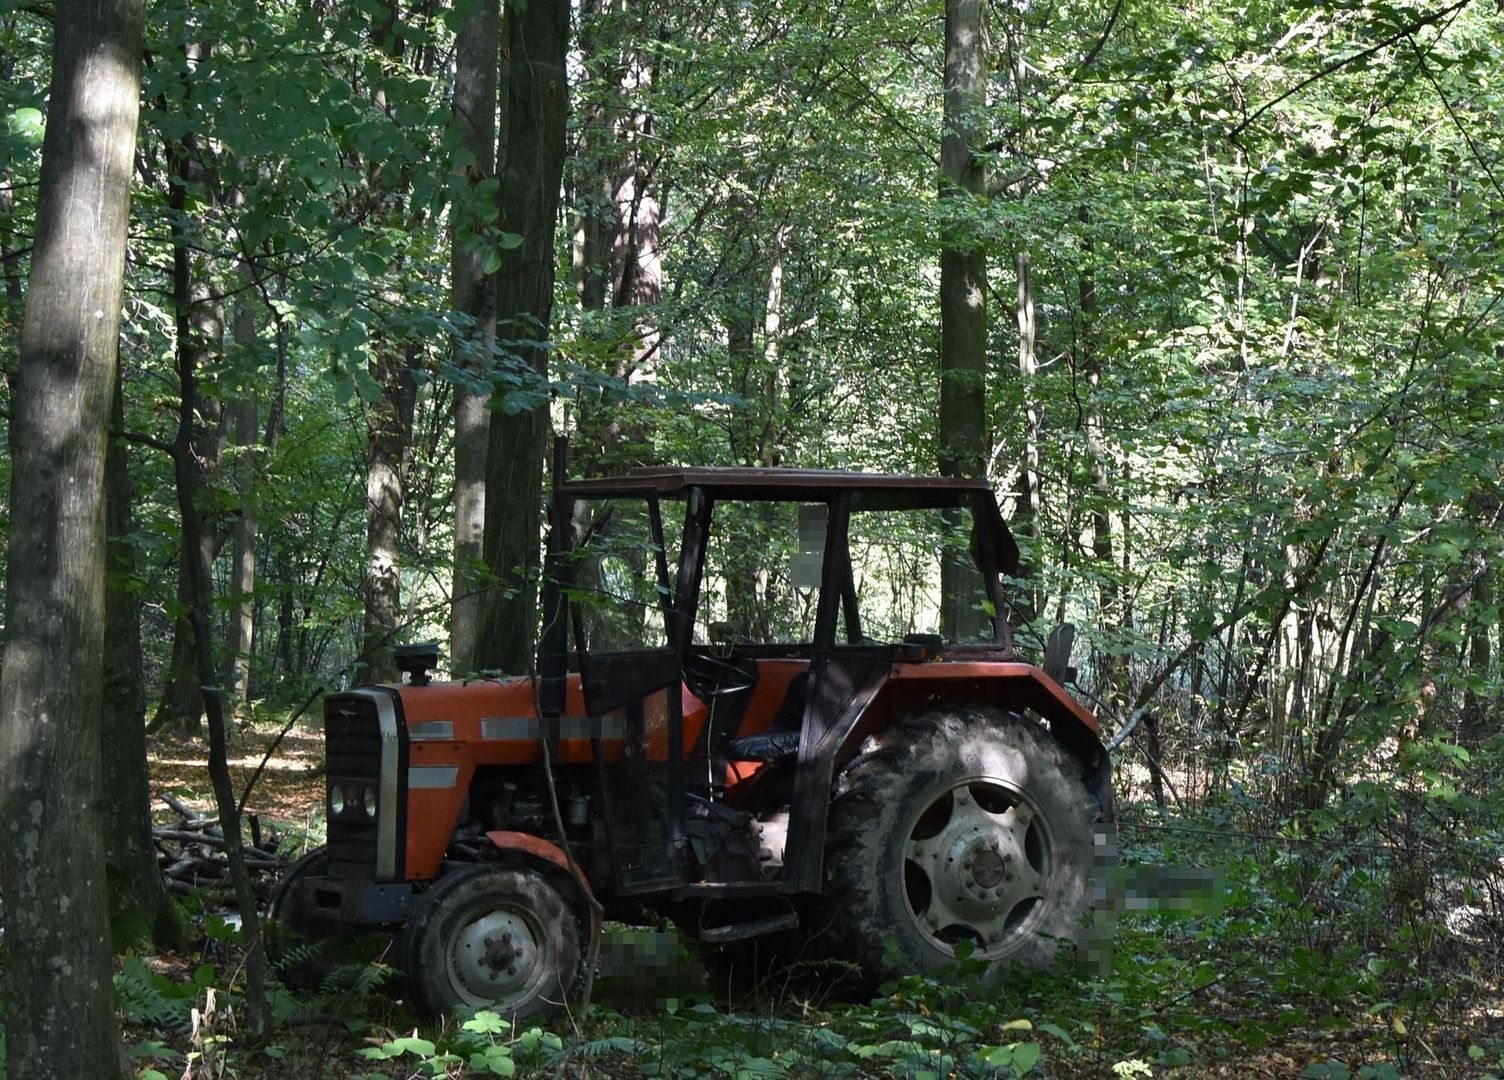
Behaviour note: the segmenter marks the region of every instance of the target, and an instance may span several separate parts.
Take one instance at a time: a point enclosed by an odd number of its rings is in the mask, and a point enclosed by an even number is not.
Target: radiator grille
[[[363,788],[379,788],[382,744],[375,702],[363,695],[339,694],[328,697],[325,702],[326,786],[326,811],[329,789],[339,783],[347,793]],[[327,835],[329,856],[328,873],[333,877],[375,880],[376,873],[379,819],[361,820],[331,816],[328,821]]]

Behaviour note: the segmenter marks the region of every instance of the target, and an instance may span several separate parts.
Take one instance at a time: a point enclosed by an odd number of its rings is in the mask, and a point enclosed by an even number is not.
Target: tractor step
[[[698,937],[701,942],[711,944],[722,944],[756,937],[779,931],[797,929],[799,925],[799,916],[791,912],[782,915],[761,919],[715,927],[702,931]]]

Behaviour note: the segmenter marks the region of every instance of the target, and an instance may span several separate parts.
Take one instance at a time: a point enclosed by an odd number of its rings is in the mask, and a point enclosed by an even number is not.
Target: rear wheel
[[[1042,727],[1016,714],[985,706],[934,709],[895,727],[842,774],[831,810],[826,864],[831,930],[841,954],[855,960],[874,981],[909,971],[932,972],[955,960],[957,944],[968,941],[988,980],[1000,980],[1011,968],[1042,969],[1054,962],[1062,941],[1077,938],[1092,907],[1096,839],[1103,812],[1085,784],[1080,765]]]
[[[581,970],[581,928],[566,898],[544,874],[527,867],[475,863],[446,870],[416,904],[407,932],[404,962],[414,1005],[432,1015],[443,1015],[457,1008],[491,1008],[509,1019],[527,1018],[564,1003]]]

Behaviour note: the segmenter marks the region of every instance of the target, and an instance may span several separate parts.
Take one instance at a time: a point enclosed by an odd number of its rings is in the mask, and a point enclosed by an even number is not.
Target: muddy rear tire
[[[1087,786],[1080,764],[1041,726],[1017,714],[988,706],[938,708],[907,720],[885,734],[840,776],[830,814],[826,862],[829,927],[837,952],[859,964],[873,984],[904,973],[932,973],[955,963],[957,943],[968,940],[988,982],[1002,981],[1010,971],[1050,968],[1066,941],[1079,940],[1092,907],[1103,811]]]

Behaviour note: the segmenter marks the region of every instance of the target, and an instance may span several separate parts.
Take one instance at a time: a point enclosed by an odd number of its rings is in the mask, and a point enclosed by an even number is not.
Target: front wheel
[[[877,748],[857,759],[842,776],[831,809],[826,865],[831,930],[843,955],[857,962],[874,982],[906,972],[930,973],[954,961],[958,944],[969,941],[973,958],[985,963],[984,978],[997,982],[1011,969],[1044,969],[1054,961],[1062,941],[1077,938],[1092,907],[1096,840],[1104,813],[1084,782],[1081,766],[1043,728],[1017,714],[985,706],[938,708],[906,721],[880,738]]]
[[[430,1015],[444,1015],[457,1008],[491,1008],[511,1020],[527,1018],[562,1004],[574,985],[581,969],[580,925],[564,896],[544,875],[526,867],[474,863],[445,871],[416,903],[407,933],[404,962],[414,1005]]]

